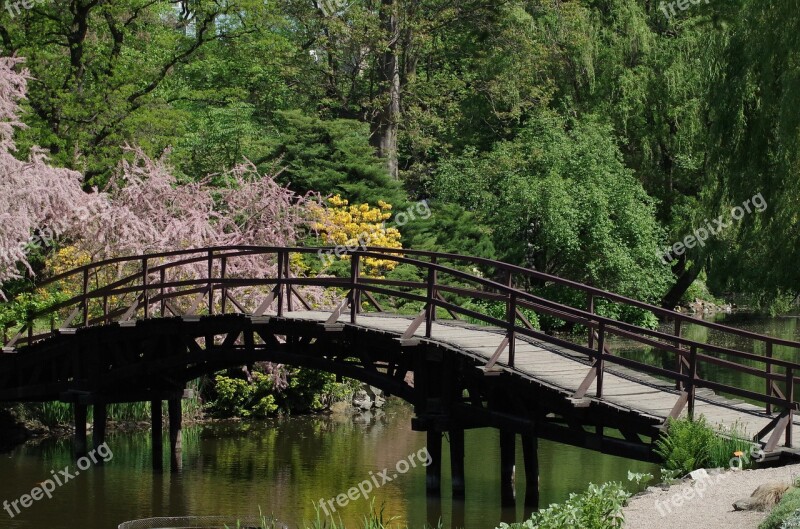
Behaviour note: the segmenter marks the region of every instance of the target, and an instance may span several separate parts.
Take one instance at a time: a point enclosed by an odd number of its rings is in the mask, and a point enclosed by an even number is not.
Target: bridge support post
[[[504,506],[514,504],[515,455],[515,445],[516,437],[514,432],[504,430],[500,429],[500,473],[501,501]]]
[[[75,428],[74,441],[73,440],[75,458],[78,459],[87,455],[87,409],[87,405],[76,402],[73,402],[73,408]]]
[[[95,403],[93,406],[93,448],[96,450],[106,442],[107,412],[107,403]],[[96,464],[98,466],[102,466],[104,462],[101,458]]]
[[[181,398],[171,398],[168,402],[170,438],[171,469],[174,471],[182,471],[182,421]]]
[[[449,431],[450,447],[451,473],[452,493],[454,498],[462,498],[465,494],[465,483],[464,460],[465,454],[464,429],[452,429]]]
[[[539,471],[538,448],[538,437],[535,435],[522,435],[526,487],[525,491],[525,506],[526,516],[528,516],[528,509],[534,510],[538,510],[539,498]]]
[[[428,494],[440,495],[441,491],[441,468],[442,436],[441,432],[431,429],[427,430],[427,449],[432,461],[426,468],[426,487]]]
[[[152,425],[151,430],[152,460],[153,469],[159,471],[163,469],[163,423],[162,400],[153,400],[151,403],[151,421]]]

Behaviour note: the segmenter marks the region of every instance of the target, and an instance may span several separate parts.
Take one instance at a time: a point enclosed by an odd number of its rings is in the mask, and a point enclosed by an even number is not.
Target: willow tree
[[[800,291],[800,229],[800,112],[800,19],[797,15],[800,5],[799,0],[748,0],[732,30],[723,62],[725,66],[715,92],[712,134],[715,178],[711,187],[724,202],[735,205],[760,192],[769,206],[763,213],[747,215],[743,220],[732,244],[714,260],[713,274],[721,286],[735,290],[755,293],[758,301],[780,309]]]

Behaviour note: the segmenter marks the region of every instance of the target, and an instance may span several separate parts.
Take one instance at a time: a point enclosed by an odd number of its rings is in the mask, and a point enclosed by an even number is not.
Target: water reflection
[[[151,470],[149,432],[109,433],[108,442],[115,458],[103,468],[91,468],[55,492],[52,500],[41,501],[12,520],[4,512],[1,526],[13,529],[49,527],[68,529],[113,529],[122,521],[156,516],[257,514],[259,507],[294,527],[314,519],[319,500],[332,498],[386,468],[393,469],[398,462],[424,447],[425,435],[410,429],[411,409],[396,402],[385,411],[366,417],[339,415],[327,417],[299,417],[255,423],[198,426],[184,430],[184,468],[181,474]],[[475,430],[465,433],[466,501],[450,498],[449,447],[444,441],[443,456],[442,501],[426,497],[424,467],[419,465],[374,491],[375,507],[384,506],[386,517],[395,517],[415,528],[442,520],[444,527],[493,528],[500,521],[516,521],[525,516],[521,442],[517,440],[517,504],[501,509],[499,437],[495,430]],[[540,445],[541,504],[563,501],[569,493],[584,490],[589,482],[624,481],[628,470],[656,472],[650,465],[543,441]],[[49,475],[51,470],[72,465],[69,439],[51,440],[24,446],[0,458],[0,500],[15,500]],[[372,499],[352,501],[333,515],[355,528],[369,508]]]

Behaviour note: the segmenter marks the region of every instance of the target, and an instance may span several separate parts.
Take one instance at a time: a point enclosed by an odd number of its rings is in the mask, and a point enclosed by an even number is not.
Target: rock
[[[783,482],[774,482],[759,486],[752,494],[749,498],[740,499],[733,504],[734,511],[750,511],[755,510],[762,511],[770,509],[779,503],[784,494],[790,489],[790,485]]]
[[[330,407],[330,411],[333,413],[347,413],[351,409],[351,405],[349,403],[342,401],[333,403]]]
[[[378,388],[369,385],[365,385],[363,390],[368,396],[372,400],[372,405],[376,408],[382,408],[385,402],[384,392]]]
[[[352,402],[355,407],[363,410],[367,410],[371,409],[373,405],[373,401],[365,390],[362,389],[356,392],[353,398]]]
[[[709,476],[708,472],[704,469],[701,468],[690,472],[690,477],[694,480],[696,480],[707,479]]]

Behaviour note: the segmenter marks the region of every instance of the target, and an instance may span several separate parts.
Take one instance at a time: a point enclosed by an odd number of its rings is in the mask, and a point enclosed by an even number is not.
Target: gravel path
[[[766,512],[754,512],[734,511],[732,505],[735,501],[750,496],[757,487],[765,483],[778,482],[790,483],[800,476],[800,465],[792,465],[777,468],[742,471],[732,471],[710,476],[706,480],[681,482],[665,490],[655,487],[650,487],[647,492],[631,500],[629,505],[624,509],[625,529],[672,529],[678,527],[697,527],[707,529],[732,528],[739,529],[755,529],[766,516]]]

